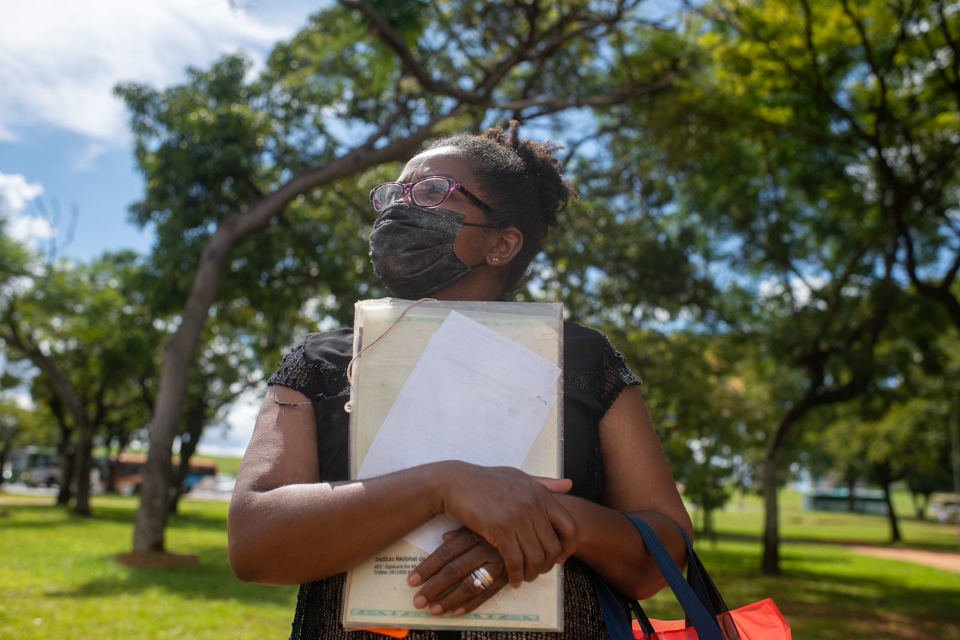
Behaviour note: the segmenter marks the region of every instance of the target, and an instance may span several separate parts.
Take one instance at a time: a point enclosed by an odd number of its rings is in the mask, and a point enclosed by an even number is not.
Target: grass
[[[803,510],[801,493],[794,491],[783,491],[780,498],[780,534],[785,541],[817,541],[839,543],[874,544],[889,544],[891,539],[888,518],[873,515],[838,512],[816,512]],[[947,526],[931,521],[920,521],[915,519],[906,493],[897,493],[895,498],[894,509],[897,514],[902,540],[901,546],[924,549],[948,551],[960,551],[960,529],[956,526]],[[756,496],[746,496],[733,499],[726,509],[715,516],[715,527],[720,535],[757,537],[761,531],[763,514],[761,499]]]
[[[960,599],[960,575],[904,562],[884,561],[852,553],[841,547],[819,544],[786,544],[781,547],[783,576],[775,578],[761,576],[758,570],[758,543],[720,540],[716,545],[702,544],[699,554],[722,591],[731,609],[771,596],[791,625],[796,640],[849,640],[855,638],[909,638],[917,640],[960,639],[960,615],[956,609]],[[669,593],[662,592],[644,605],[650,617],[668,619],[682,618],[682,613]]]
[[[0,522],[0,638],[36,639],[45,638],[82,639],[120,638],[171,639],[271,638],[288,636],[296,590],[241,584],[231,575],[226,558],[225,537],[226,502],[183,500],[182,514],[171,521],[167,536],[168,547],[177,553],[197,555],[199,564],[191,569],[136,569],[119,564],[114,557],[130,550],[136,502],[133,498],[98,496],[94,499],[95,518],[71,517],[66,510],[49,506],[50,498],[4,498],[1,509],[8,513]]]
[[[151,639],[278,638],[287,637],[297,590],[241,584],[234,579],[227,565],[225,532],[226,502],[185,499],[168,529],[167,546],[173,552],[198,556],[198,566],[188,569],[135,569],[116,562],[115,557],[130,550],[136,499],[111,496],[94,496],[94,518],[78,518],[50,504],[51,497],[0,496],[0,638],[37,639],[54,637],[69,640],[123,637]],[[784,576],[772,579],[758,573],[761,510],[752,498],[718,515],[719,541],[699,543],[700,554],[733,608],[772,595],[790,622],[797,640],[910,638],[916,640],[960,640],[960,574],[904,563],[855,555],[844,548],[822,543],[834,535],[847,542],[878,543],[887,539],[886,519],[873,516],[800,512],[799,500],[787,493],[783,502],[784,535],[803,542],[787,542],[781,548]],[[923,548],[956,549],[957,527],[904,521],[906,541]],[[681,614],[669,595],[662,593],[644,605],[652,617],[673,618]]]

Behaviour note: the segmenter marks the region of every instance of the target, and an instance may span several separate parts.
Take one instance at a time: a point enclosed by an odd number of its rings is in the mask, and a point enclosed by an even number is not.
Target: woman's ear
[[[487,252],[486,263],[491,266],[498,267],[508,265],[517,255],[520,251],[523,245],[523,235],[521,231],[515,227],[509,227],[499,230],[499,236],[495,245]]]

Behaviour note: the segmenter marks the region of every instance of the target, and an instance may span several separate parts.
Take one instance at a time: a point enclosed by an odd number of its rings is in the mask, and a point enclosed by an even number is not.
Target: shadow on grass
[[[796,639],[815,638],[826,640],[847,640],[851,638],[902,638],[918,640],[960,639],[960,617],[957,613],[957,604],[960,600],[960,576],[931,574],[932,569],[911,565],[900,568],[892,564],[878,564],[875,571],[861,569],[871,561],[840,549],[819,549],[819,544],[806,548],[787,548],[782,551],[783,576],[763,576],[759,570],[759,545],[745,545],[739,550],[703,544],[699,553],[721,590],[729,606],[734,608],[769,597],[773,598],[790,622]],[[671,603],[651,613],[656,617],[682,618],[682,612]],[[672,600],[670,595],[657,598]]]
[[[72,513],[68,507],[51,504],[47,505],[31,504],[3,507],[9,513],[0,519],[0,526],[8,530],[19,529],[30,530],[53,529],[68,525],[72,527],[95,527],[104,523],[112,523],[133,526],[136,516],[136,510],[123,507],[105,506],[95,507],[91,516],[83,516]],[[188,514],[169,516],[168,526],[175,526],[182,529],[217,531],[226,531],[225,516],[215,514],[187,513]]]
[[[794,536],[781,536],[780,544],[825,545],[833,546],[854,545],[867,546],[881,548],[896,548],[913,549],[946,553],[957,553],[957,542],[952,540],[941,543],[937,542],[921,541],[915,542],[908,539],[895,543],[870,540],[866,540],[861,536],[854,535],[844,536],[840,535],[827,538],[813,536],[809,537],[792,535]],[[754,535],[735,533],[719,533],[714,536],[698,539],[697,548],[708,547],[717,541],[732,541],[761,544],[762,539],[761,535]]]
[[[167,569],[125,567],[123,575],[109,578],[96,578],[69,589],[45,591],[45,595],[54,598],[100,598],[139,593],[148,590],[159,589],[191,599],[237,601],[282,604],[290,603],[295,587],[273,587],[243,583],[236,579],[228,567],[226,548],[217,546],[195,550],[199,566],[187,568]],[[116,557],[104,557],[102,561],[120,564]]]
[[[960,638],[960,620],[956,613],[956,603],[960,597],[960,588],[952,590],[912,587],[907,591],[895,578],[885,577],[868,578],[827,575],[819,571],[790,571],[787,579],[792,582],[791,595],[779,598],[786,617],[790,620],[797,637],[821,638],[825,640],[846,640],[850,638],[900,638],[918,640],[943,640],[947,638]]]

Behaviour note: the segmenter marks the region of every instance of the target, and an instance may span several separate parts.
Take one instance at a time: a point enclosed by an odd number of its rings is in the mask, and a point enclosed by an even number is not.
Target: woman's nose
[[[411,205],[414,204],[412,198],[412,185],[404,185],[404,188],[401,193],[397,199]]]

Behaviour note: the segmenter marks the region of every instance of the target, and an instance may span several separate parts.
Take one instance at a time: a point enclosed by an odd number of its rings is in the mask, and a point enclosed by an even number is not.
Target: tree
[[[932,492],[950,490],[951,478],[948,431],[951,388],[943,382],[952,378],[951,372],[957,366],[955,341],[950,339],[950,319],[942,306],[928,297],[916,294],[897,316],[892,337],[881,345],[877,365],[879,375],[860,400],[844,410],[832,421],[825,435],[831,455],[851,471],[851,481],[868,480],[879,483],[887,496],[892,543],[900,541],[901,535],[889,493],[889,486],[894,479],[904,479],[912,493],[917,518],[922,518]]]
[[[162,373],[153,413],[146,478],[134,533],[134,552],[163,552],[167,502],[164,496],[171,453],[193,358],[206,320],[226,281],[224,272],[237,249],[289,221],[284,213],[301,198],[317,192],[326,204],[344,181],[385,163],[407,159],[428,138],[511,116],[528,120],[574,108],[599,108],[662,90],[674,76],[674,67],[660,66],[650,82],[623,82],[612,73],[631,55],[617,34],[624,23],[640,24],[636,2],[461,2],[423,3],[400,9],[391,4],[342,0],[341,5],[318,13],[304,31],[275,50],[261,79],[245,83],[243,62],[227,57],[207,73],[191,71],[189,84],[160,93],[133,84],[119,89],[133,115],[138,161],[147,178],[147,195],[133,210],[138,219],[155,223],[161,244],[172,246],[183,236],[188,249],[177,263],[180,284],[189,290],[175,329],[164,344]],[[340,271],[320,281],[318,271],[317,288],[337,293]],[[347,262],[363,262],[363,253],[346,258]]]
[[[957,105],[941,72],[942,60],[932,64],[921,28],[925,24],[947,39],[956,20],[952,12],[938,12],[936,3],[868,3],[855,6],[842,2],[741,3],[720,0],[692,10],[684,30],[695,47],[699,70],[670,89],[671,110],[635,105],[634,127],[619,131],[610,148],[617,167],[638,176],[635,189],[645,194],[651,213],[671,229],[686,228],[702,269],[713,275],[722,295],[714,298],[719,331],[740,333],[756,342],[771,368],[768,402],[780,414],[768,430],[762,473],[765,497],[764,572],[779,573],[777,493],[790,440],[810,424],[820,408],[852,401],[876,383],[875,356],[906,286],[920,287],[908,273],[911,251],[899,219],[907,225],[920,271],[929,276],[941,268],[940,288],[953,277],[958,256],[955,215],[930,195],[923,203],[911,195],[931,187],[939,193],[956,194],[955,125]],[[923,91],[935,91],[935,108],[911,108]],[[917,189],[903,188],[909,178]]]
[[[26,409],[13,399],[8,397],[0,397],[0,469],[5,468],[10,456],[18,447],[30,444],[35,445],[46,445],[52,441],[52,434],[49,428],[49,416],[43,411]],[[0,486],[6,480],[0,473]]]
[[[156,335],[151,325],[125,295],[125,289],[137,267],[135,257],[128,253],[103,256],[88,265],[75,265],[65,262],[40,266],[28,276],[24,276],[18,291],[9,295],[0,314],[0,338],[38,371],[32,382],[34,398],[45,400],[61,427],[59,447],[64,458],[59,502],[64,504],[73,498],[73,512],[79,515],[90,515],[90,477],[94,439],[101,424],[110,421],[113,412],[126,410],[127,405],[141,406],[138,397],[152,372],[152,357],[156,344]]]
[[[724,506],[742,481],[750,450],[758,448],[758,443],[751,440],[761,416],[744,377],[742,346],[729,336],[708,335],[679,330],[666,333],[629,329],[625,335],[612,334],[624,355],[644,378],[644,392],[652,415],[657,416],[656,427],[676,480],[682,486],[685,497],[699,509],[700,530],[704,535],[714,536],[713,513]]]
[[[716,2],[702,11],[710,20],[713,36],[728,56],[726,70],[739,86],[761,91],[761,103],[752,116],[783,136],[820,143],[822,152],[815,165],[826,166],[833,158],[842,158],[839,175],[858,189],[864,201],[860,221],[865,228],[896,243],[896,258],[901,272],[917,291],[944,306],[956,327],[960,327],[960,308],[954,288],[960,264],[960,228],[956,223],[956,196],[958,189],[957,121],[960,114],[958,71],[960,18],[948,2],[887,3],[799,2],[789,4]],[[775,568],[775,556],[766,554],[765,568]]]

